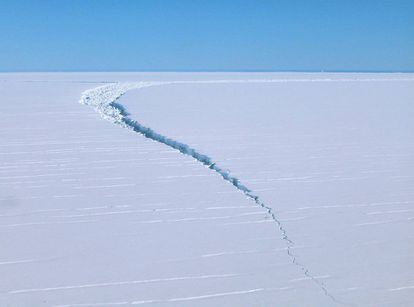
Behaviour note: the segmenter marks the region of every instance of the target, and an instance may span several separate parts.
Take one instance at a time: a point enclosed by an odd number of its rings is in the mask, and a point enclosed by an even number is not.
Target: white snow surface
[[[116,306],[121,305],[192,306],[409,306],[414,299],[414,179],[414,123],[414,74],[218,73],[26,73],[22,74],[0,74],[1,112],[0,153],[0,306]]]

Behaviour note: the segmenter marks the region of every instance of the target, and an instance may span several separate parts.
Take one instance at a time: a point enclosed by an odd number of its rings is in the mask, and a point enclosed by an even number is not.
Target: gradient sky
[[[353,0],[299,1],[292,0],[280,1],[252,0],[248,1],[226,0],[176,0],[97,1],[82,0],[30,1],[0,0],[0,71],[102,71],[135,70],[274,70],[393,71],[414,71],[414,1]]]

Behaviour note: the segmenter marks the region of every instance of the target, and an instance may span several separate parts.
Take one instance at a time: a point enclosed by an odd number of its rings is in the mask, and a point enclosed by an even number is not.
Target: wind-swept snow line
[[[130,304],[135,305],[150,304],[157,303],[166,303],[179,302],[199,300],[209,299],[213,298],[238,295],[247,294],[249,294],[259,292],[275,290],[287,290],[290,288],[277,288],[269,289],[261,288],[258,288],[254,289],[242,290],[227,292],[215,293],[203,295],[186,297],[181,297],[162,300],[153,300],[135,301]]]
[[[120,286],[127,285],[144,284],[164,282],[178,281],[193,280],[216,279],[225,278],[232,278],[241,276],[238,274],[219,274],[214,275],[209,275],[187,276],[182,276],[165,278],[149,279],[139,280],[110,282],[96,283],[77,285],[60,286],[56,287],[40,288],[23,289],[15,290],[11,290],[7,292],[10,294],[20,294],[34,292],[44,292],[57,291],[78,289],[93,288],[101,287]]]
[[[166,145],[180,152],[193,158],[221,176],[226,181],[233,185],[236,189],[242,192],[248,198],[264,209],[276,224],[287,246],[287,254],[291,259],[293,264],[297,265],[306,277],[313,281],[323,292],[326,296],[338,303],[340,303],[327,289],[324,284],[310,273],[308,268],[297,261],[293,248],[294,243],[289,237],[286,230],[276,215],[271,207],[267,205],[245,185],[241,183],[239,179],[231,175],[229,171],[225,170],[220,167],[208,156],[199,152],[188,145],[172,139],[160,134],[148,127],[142,125],[136,121],[128,117],[129,115],[126,110],[121,104],[117,103],[118,99],[129,90],[167,84],[187,84],[232,83],[257,83],[286,82],[293,81],[288,79],[284,80],[280,79],[259,80],[224,80],[192,81],[152,82],[116,83],[102,86],[85,91],[81,96],[80,103],[91,106],[105,119],[124,128],[127,128],[152,140]],[[292,82],[304,82],[313,80],[299,79]],[[332,81],[329,79],[316,80],[321,82],[328,81]]]
[[[115,302],[87,303],[78,303],[67,305],[57,305],[53,307],[67,307],[82,306],[86,307],[99,306],[104,306],[108,305],[112,306],[119,305],[143,305],[165,303],[182,302],[189,301],[193,301],[217,298],[229,296],[237,296],[254,293],[268,291],[281,291],[290,290],[293,288],[285,287],[279,288],[261,288],[242,290],[238,290],[226,292],[213,293],[209,294],[195,296],[183,297],[179,297],[167,299],[159,299],[139,300],[130,302],[126,301]]]

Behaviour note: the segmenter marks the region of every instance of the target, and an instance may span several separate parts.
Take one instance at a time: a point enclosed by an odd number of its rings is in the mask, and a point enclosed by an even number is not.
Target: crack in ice
[[[280,79],[260,80],[256,79],[254,80],[219,80],[197,81],[144,82],[122,83],[114,83],[90,89],[84,92],[81,97],[80,103],[93,107],[103,118],[124,128],[127,128],[152,140],[166,145],[180,152],[193,158],[221,176],[226,181],[233,185],[236,189],[240,191],[249,199],[253,201],[259,206],[264,209],[276,224],[287,247],[287,253],[293,264],[299,267],[303,274],[318,286],[326,296],[336,303],[341,303],[329,292],[324,283],[314,276],[307,267],[298,261],[296,256],[293,251],[294,242],[289,237],[279,218],[276,215],[271,207],[267,205],[254,193],[237,178],[231,175],[229,171],[225,170],[220,167],[208,156],[185,144],[158,133],[152,129],[144,126],[129,117],[127,109],[116,101],[129,90],[161,85],[174,84],[194,84],[229,83],[255,83],[304,82],[328,82],[337,80],[325,79],[315,79],[311,80],[301,79]],[[345,81],[361,81],[351,79]]]

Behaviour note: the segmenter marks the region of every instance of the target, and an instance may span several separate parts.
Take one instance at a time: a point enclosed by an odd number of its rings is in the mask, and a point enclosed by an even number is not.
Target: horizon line
[[[380,69],[376,70],[363,70],[342,69],[334,70],[312,69],[307,70],[295,69],[280,70],[266,69],[149,69],[137,70],[133,69],[129,70],[67,70],[60,70],[0,70],[0,73],[414,73],[414,70],[409,69],[403,70],[384,70]]]

